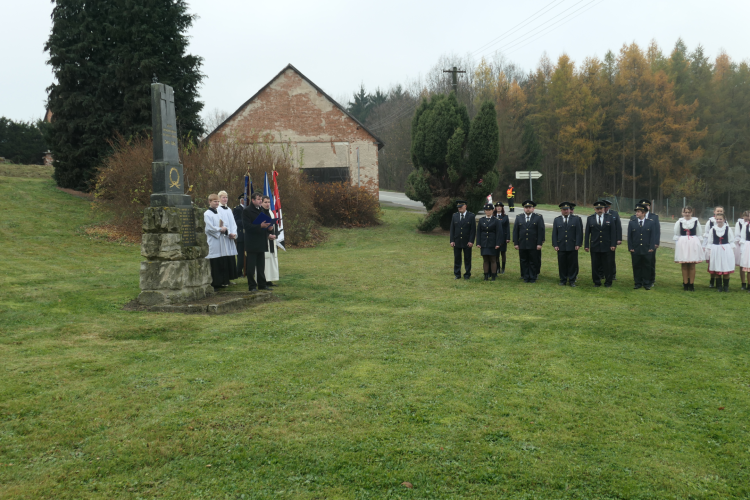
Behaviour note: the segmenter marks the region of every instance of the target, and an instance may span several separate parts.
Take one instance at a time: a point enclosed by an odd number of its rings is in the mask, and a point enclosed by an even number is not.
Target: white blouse
[[[674,235],[673,240],[676,241],[680,238],[680,225],[683,224],[686,230],[692,230],[696,225],[696,236],[699,238],[703,236],[703,231],[698,219],[693,217],[688,220],[684,218],[680,218],[676,223],[674,227]]]

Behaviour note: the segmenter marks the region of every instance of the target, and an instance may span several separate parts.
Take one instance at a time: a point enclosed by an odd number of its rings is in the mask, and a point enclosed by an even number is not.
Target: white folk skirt
[[[675,254],[674,261],[678,263],[699,263],[705,261],[705,253],[699,238],[695,236],[680,236],[677,241],[675,247]]]
[[[740,266],[741,257],[741,253],[740,244],[735,243],[735,247],[734,250],[735,264],[736,266]]]
[[[729,274],[734,272],[735,268],[735,259],[733,249],[729,244],[721,245],[715,245],[711,244],[706,249],[707,260],[710,253],[710,259],[708,269],[709,273],[720,274]]]
[[[737,246],[740,250],[741,256],[739,265],[743,271],[748,271],[750,268],[750,241],[746,241],[738,244]]]

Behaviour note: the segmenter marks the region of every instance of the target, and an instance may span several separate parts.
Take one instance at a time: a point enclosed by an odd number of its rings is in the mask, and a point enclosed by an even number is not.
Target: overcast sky
[[[200,92],[206,111],[217,109],[233,112],[286,65],[291,63],[334,98],[353,93],[363,81],[368,91],[425,75],[442,54],[489,56],[497,49],[528,71],[534,67],[545,50],[554,61],[564,51],[576,62],[587,56],[603,56],[607,49],[619,50],[623,43],[635,41],[645,47],[654,38],[667,54],[680,36],[691,50],[700,43],[712,59],[723,49],[736,61],[750,59],[750,1],[746,0],[499,0],[480,2],[387,0],[370,2],[276,0],[272,2],[249,2],[245,0],[191,0],[191,11],[200,16],[189,33],[191,39],[190,52],[204,58],[203,72],[207,75]],[[47,0],[1,0],[0,17],[4,21],[0,34],[0,115],[20,121],[41,118],[45,110],[46,90],[52,79],[43,46],[50,32],[52,4]]]

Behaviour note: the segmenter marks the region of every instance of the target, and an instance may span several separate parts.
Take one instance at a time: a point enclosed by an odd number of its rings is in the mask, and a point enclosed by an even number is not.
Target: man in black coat
[[[268,289],[265,277],[265,253],[268,248],[268,236],[273,229],[273,225],[269,223],[253,224],[257,217],[263,213],[261,206],[262,196],[260,193],[254,193],[251,197],[251,202],[243,211],[242,216],[242,220],[244,232],[244,248],[247,258],[247,262],[246,273],[250,292],[251,291]],[[254,277],[257,272],[257,283]]]
[[[524,213],[517,216],[514,223],[513,236],[514,248],[519,250],[519,255],[521,271],[521,278],[527,283],[535,283],[540,272],[541,264],[541,252],[542,246],[545,240],[545,228],[544,221],[542,216],[534,213],[536,203],[531,200],[527,200],[522,203],[524,209]]]
[[[552,237],[552,245],[557,253],[560,282],[559,285],[564,286],[569,283],[572,288],[576,286],[575,280],[577,272],[578,252],[583,240],[583,228],[579,218],[571,214],[571,209],[575,204],[568,202],[563,202],[559,204],[562,215],[555,218],[553,222]]]
[[[454,256],[454,271],[455,279],[460,279],[461,275],[461,255],[463,252],[465,270],[464,279],[470,279],[471,273],[471,262],[472,248],[474,244],[476,233],[475,215],[467,210],[466,202],[458,199],[457,204],[458,212],[453,214],[450,227],[450,244],[453,248]]]
[[[237,206],[233,208],[233,213],[237,226],[237,237],[235,241],[238,253],[237,258],[237,266],[238,274],[241,275],[244,270],[244,235],[242,215],[245,207],[244,200],[244,193],[237,198],[240,202]]]
[[[623,240],[623,232],[622,223],[618,212],[610,208],[612,204],[610,201],[605,199],[604,201],[606,205],[604,213],[612,216],[615,226],[617,234],[616,237],[616,243],[619,247]],[[609,256],[610,264],[612,272],[612,279],[616,280],[617,271],[616,266],[616,246],[615,251],[608,254]],[[599,274],[603,276],[603,268]]]
[[[612,287],[612,272],[610,262],[609,253],[614,252],[616,245],[616,229],[612,217],[604,212],[606,205],[604,201],[600,200],[594,203],[595,210],[595,214],[589,216],[586,223],[584,247],[586,252],[590,252],[591,256],[592,276],[595,287],[600,287],[602,278],[598,271],[603,268],[605,283],[605,287]]]
[[[651,212],[651,202],[647,199],[642,199],[636,203],[642,206],[647,210],[644,217],[647,220],[651,220],[654,222],[653,229],[656,233],[655,240],[655,245],[653,253],[651,256],[651,269],[649,278],[652,286],[655,286],[655,273],[656,251],[659,247],[660,243],[660,232],[661,228],[659,216]],[[631,217],[631,221],[636,219],[635,215]]]
[[[628,235],[628,247],[631,254],[635,286],[634,284],[634,289],[644,288],[649,291],[653,283],[651,279],[652,260],[656,249],[656,245],[659,240],[656,238],[657,234],[656,223],[653,219],[647,219],[646,216],[648,209],[645,205],[637,205],[635,209],[636,215],[629,220]]]

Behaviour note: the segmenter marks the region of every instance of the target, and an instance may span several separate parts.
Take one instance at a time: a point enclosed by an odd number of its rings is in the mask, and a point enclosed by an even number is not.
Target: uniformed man
[[[587,218],[585,230],[585,238],[584,245],[585,251],[591,253],[592,276],[595,287],[600,287],[602,278],[598,271],[603,268],[605,284],[608,288],[612,286],[612,273],[610,263],[609,253],[614,252],[616,245],[616,230],[611,216],[604,213],[606,205],[604,201],[600,200],[594,203],[595,213]]]
[[[660,241],[660,232],[661,228],[660,223],[659,216],[651,212],[651,202],[647,199],[642,199],[636,203],[643,206],[646,208],[645,219],[651,220],[655,223],[652,229],[656,232],[655,241],[655,246],[651,260],[651,265],[650,278],[651,286],[655,286],[655,273],[656,251],[659,247]],[[634,220],[637,216],[633,215],[630,220]]]
[[[644,288],[649,291],[653,283],[651,279],[652,260],[656,249],[656,244],[659,240],[656,238],[657,230],[656,228],[657,224],[653,219],[647,219],[648,207],[640,204],[635,207],[636,215],[629,220],[628,235],[628,248],[631,254],[634,278],[634,289]]]
[[[536,203],[531,200],[527,200],[522,203],[524,210],[524,214],[519,214],[515,219],[513,231],[513,236],[514,248],[519,251],[519,255],[521,271],[521,278],[527,283],[535,283],[540,272],[541,262],[541,252],[542,246],[545,240],[545,228],[544,221],[542,216],[534,213]]]
[[[571,206],[576,205],[570,202],[563,202],[559,204],[561,211],[561,216],[556,217],[553,223],[552,236],[552,245],[557,253],[560,282],[561,287],[570,284],[571,287],[575,287],[576,270],[578,261],[578,251],[583,241],[583,236],[582,225],[579,218],[571,214]]]
[[[464,279],[470,279],[471,273],[471,262],[472,248],[474,244],[476,231],[475,217],[473,213],[469,212],[466,207],[466,202],[459,199],[456,203],[459,212],[453,214],[450,227],[450,244],[454,252],[454,271],[455,279],[461,279],[461,254],[463,253],[465,270]]]
[[[622,223],[618,212],[610,208],[612,204],[609,200],[603,199],[606,205],[605,210],[605,214],[611,215],[617,232],[616,240],[617,246],[621,245],[623,238],[622,236],[623,232]],[[616,247],[615,251],[608,254],[610,258],[610,264],[612,271],[612,279],[616,280],[617,271],[616,266]]]
[[[574,220],[577,224],[579,228],[582,235],[584,234],[584,225],[582,217],[574,212],[577,205],[571,202],[570,212],[570,216],[574,217],[573,221]],[[574,265],[574,276],[573,283],[577,282],[577,278],[579,274],[579,262],[576,258]]]

